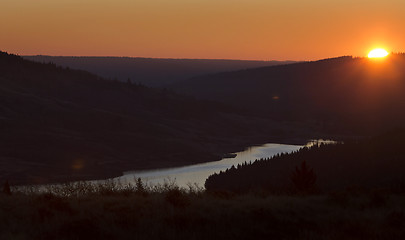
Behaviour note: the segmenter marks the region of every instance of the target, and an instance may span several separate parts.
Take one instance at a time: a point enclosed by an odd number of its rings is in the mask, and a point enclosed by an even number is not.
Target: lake
[[[115,178],[123,183],[133,183],[135,179],[140,178],[148,184],[152,185],[161,184],[165,181],[175,181],[178,186],[187,188],[188,184],[196,184],[200,187],[204,187],[204,184],[209,175],[223,171],[229,168],[233,165],[241,164],[245,162],[253,161],[257,159],[270,157],[280,153],[286,153],[295,151],[305,146],[310,146],[321,143],[333,143],[333,141],[325,140],[314,140],[309,142],[305,145],[294,145],[270,143],[259,146],[248,147],[246,150],[235,153],[237,157],[231,158],[225,158],[219,161],[197,164],[186,166],[173,168],[139,171],[134,171],[124,172],[123,176]]]

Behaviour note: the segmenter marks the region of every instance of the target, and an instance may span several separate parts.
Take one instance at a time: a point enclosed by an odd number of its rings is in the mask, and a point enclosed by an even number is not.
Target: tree
[[[141,179],[142,178],[137,178],[135,185],[136,183],[136,193],[143,196],[147,195],[147,191]]]
[[[315,186],[317,178],[317,177],[312,168],[308,167],[305,160],[301,163],[300,167],[297,166],[293,172],[291,176],[291,180],[294,185],[295,189],[298,193],[311,193],[315,192],[316,188]]]

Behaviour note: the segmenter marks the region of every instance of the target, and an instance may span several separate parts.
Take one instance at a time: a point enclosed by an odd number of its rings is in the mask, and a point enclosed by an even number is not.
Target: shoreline
[[[217,153],[211,156],[211,158],[197,159],[197,161],[186,161],[186,160],[175,162],[164,162],[164,164],[150,164],[129,170],[127,164],[123,164],[120,166],[115,165],[116,169],[111,169],[107,171],[104,169],[93,169],[93,171],[80,174],[63,174],[53,177],[51,181],[36,182],[22,181],[15,185],[11,179],[10,183],[14,186],[28,186],[60,184],[79,181],[98,181],[109,180],[121,177],[131,172],[137,172],[161,170],[185,167],[200,164],[208,163],[222,160],[224,158],[228,155],[244,151],[251,147],[261,146],[267,144],[275,144],[298,145],[305,145],[316,137],[309,137],[305,138],[301,137],[282,138],[276,137],[268,138],[268,140],[263,140],[260,136],[255,138],[257,139],[250,144],[246,144],[241,142],[235,143],[231,146],[226,146],[227,153]],[[323,136],[315,136],[325,139],[330,139],[333,137],[325,135]]]

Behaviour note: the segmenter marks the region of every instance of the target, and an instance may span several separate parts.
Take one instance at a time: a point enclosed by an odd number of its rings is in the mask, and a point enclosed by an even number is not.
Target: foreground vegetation
[[[0,194],[0,239],[265,239],[403,239],[405,235],[405,195],[395,194],[379,191],[361,191],[349,190],[321,195],[270,195],[263,193],[237,195],[229,192],[209,192],[192,186],[188,189],[181,189],[172,183],[150,188],[139,181],[134,185],[120,185],[113,182],[106,182],[102,184],[78,183],[40,189],[28,188],[11,188],[11,194]]]

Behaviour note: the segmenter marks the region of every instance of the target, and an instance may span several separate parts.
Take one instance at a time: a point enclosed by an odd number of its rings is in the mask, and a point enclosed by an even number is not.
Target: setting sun
[[[368,57],[369,58],[381,58],[385,57],[389,54],[386,50],[381,48],[376,48],[378,49],[374,49],[369,52]]]

